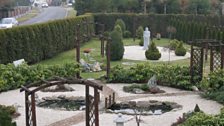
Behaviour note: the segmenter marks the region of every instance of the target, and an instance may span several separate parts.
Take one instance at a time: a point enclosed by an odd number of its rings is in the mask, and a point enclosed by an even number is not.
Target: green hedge
[[[208,38],[212,39],[223,40],[224,40],[224,29],[222,28],[218,30],[217,26],[221,26],[223,25],[224,17],[214,16],[196,15],[198,16],[192,15],[181,15],[183,14],[175,15],[169,14],[165,15],[161,14],[136,14],[128,13],[130,14],[124,13],[113,13],[101,14],[97,13],[99,14],[94,14],[95,20],[97,22],[104,23],[105,25],[105,30],[110,31],[113,29],[114,24],[117,19],[121,19],[125,22],[127,30],[132,32],[132,34],[135,32],[138,27],[138,26],[149,27],[149,31],[150,30],[153,37],[156,37],[156,33],[161,33],[162,37],[168,37],[166,29],[169,26],[173,26],[176,28],[177,32],[172,36],[174,37],[185,42],[196,39],[205,39],[206,37],[206,31],[208,27],[210,30],[208,33]],[[134,30],[134,25],[133,21],[136,20],[136,26]],[[101,27],[97,27],[96,30],[99,31]]]
[[[121,13],[109,13],[105,14],[104,12],[103,14],[97,13],[99,14],[94,14],[94,18],[96,22],[104,23],[105,25],[105,30],[108,31],[112,31],[113,29],[113,27],[117,19],[122,19],[125,23],[126,27],[126,31],[127,30],[133,33],[134,32],[137,30],[138,26],[149,27],[149,29],[154,37],[156,36],[156,33],[161,33],[162,36],[165,37],[167,36],[166,28],[169,24],[169,20],[174,16],[172,15],[154,14],[145,14]],[[133,29],[133,21],[136,20],[136,27],[137,28]],[[97,33],[100,29],[100,27],[97,27],[96,29]]]
[[[55,76],[65,77],[74,76],[80,69],[79,70],[79,65],[75,63],[66,63],[68,64],[49,66],[43,66],[39,65],[35,66],[29,66],[25,64],[16,67],[12,64],[4,65],[0,65],[0,92],[18,88],[22,85],[27,84],[25,83],[30,83],[44,79],[48,79]]]
[[[162,85],[174,87],[184,89],[190,89],[196,84],[191,84],[190,81],[190,76],[189,67],[185,66],[176,66],[162,65],[152,66],[148,64],[138,64],[134,66],[129,68],[130,69],[126,69],[120,66],[115,66],[115,67],[111,69],[110,79],[109,82],[118,83],[146,83],[154,74],[157,75],[157,81],[159,85]]]
[[[73,18],[68,18],[68,19],[52,21],[47,23],[38,24],[26,26],[21,26],[9,29],[0,30],[0,64],[6,64],[19,59],[23,59],[30,64],[31,63],[35,63],[40,61],[46,59],[50,58],[63,51],[71,49],[75,47],[75,30],[78,23],[82,22],[84,18],[90,22],[94,22],[94,17],[90,15],[86,15]],[[93,24],[91,24],[87,34],[87,25],[81,25],[80,35],[84,34],[91,35],[95,31]]]

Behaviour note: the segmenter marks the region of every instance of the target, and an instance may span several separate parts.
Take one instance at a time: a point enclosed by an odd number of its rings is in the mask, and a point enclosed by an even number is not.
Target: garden
[[[99,91],[99,125],[115,125],[116,119],[121,112],[125,125],[150,126],[165,126],[169,125],[176,126],[199,126],[203,125],[220,126],[224,125],[224,69],[224,49],[223,40],[224,38],[223,29],[216,30],[221,24],[223,17],[215,16],[216,20],[209,16],[200,15],[154,14],[114,13],[88,13],[76,17],[28,26],[21,26],[10,29],[0,30],[0,121],[0,125],[7,126],[15,125],[20,126],[26,125],[27,114],[25,114],[26,106],[25,100],[32,100],[33,98],[23,99],[27,94],[19,91],[25,90],[28,91],[48,84],[53,86],[41,90],[32,95],[35,99],[37,125],[66,126],[85,126],[86,104],[92,104],[84,98],[87,91],[86,86],[75,83],[70,83],[71,78],[87,80],[82,82],[91,81],[102,86],[102,91]],[[151,34],[147,48],[144,48],[146,40],[143,35],[147,26]],[[95,98],[95,89],[88,90],[90,94],[89,99]],[[25,63],[18,65],[12,63],[19,59],[24,59]],[[66,82],[62,85],[52,85],[59,81]],[[34,82],[36,86],[31,86]]]

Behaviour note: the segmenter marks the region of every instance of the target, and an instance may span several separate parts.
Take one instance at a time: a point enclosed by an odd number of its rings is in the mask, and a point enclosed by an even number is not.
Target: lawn
[[[102,57],[100,54],[100,43],[99,39],[95,38],[86,43],[81,46],[81,58],[90,63],[91,63],[95,62],[91,60],[95,60],[106,65],[106,57]],[[75,49],[71,49],[73,50],[66,51],[62,53],[58,54],[58,55],[50,59],[42,61],[39,63],[37,64],[44,65],[53,65],[67,63],[76,61],[76,51]],[[146,62],[154,65],[157,64],[167,64],[169,63],[167,62],[158,62],[142,61],[128,60],[124,59],[120,61],[112,61],[110,66],[121,65],[125,67],[129,67],[128,65],[124,65],[124,63],[134,63],[134,64],[138,63],[142,63]],[[82,77],[85,78],[97,78],[103,75],[105,75],[105,71],[101,72],[87,73],[82,73]],[[129,39],[124,39],[123,42],[125,46],[138,45],[139,41],[138,39],[134,41],[133,42],[133,38],[127,38]],[[189,59],[185,59],[185,60],[172,61],[168,64],[176,65],[189,65],[190,61]],[[159,46],[167,46],[169,43],[169,39],[162,39],[160,40],[155,40],[156,45]],[[86,49],[91,49],[90,55],[88,59],[88,57],[84,55],[83,50]],[[185,47],[188,45],[184,45]]]

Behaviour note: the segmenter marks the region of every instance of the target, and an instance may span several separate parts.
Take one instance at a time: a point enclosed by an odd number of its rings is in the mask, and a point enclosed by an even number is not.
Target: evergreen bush
[[[114,30],[117,31],[122,35],[123,35],[122,30],[120,26],[121,25],[115,25]]]
[[[115,23],[115,26],[118,25],[121,27],[122,33],[123,34],[125,32],[126,28],[125,22],[121,19],[117,19]]]
[[[131,32],[126,30],[127,31],[125,31],[123,36],[125,37],[123,38],[130,38],[131,36]]]
[[[143,34],[144,30],[142,26],[141,27],[140,25],[136,31],[136,35],[139,40],[140,38],[139,45],[142,46],[143,46],[143,40],[144,42],[143,38]]]
[[[122,41],[122,37],[121,33],[117,30],[115,30],[111,32],[111,40],[112,38],[110,51],[111,60],[114,61],[121,60],[123,58],[124,50],[124,46]]]
[[[148,60],[159,60],[157,59],[161,58],[161,54],[157,48],[153,40],[152,42],[149,46],[148,50],[146,50],[145,55]]]
[[[176,39],[172,40],[171,39],[169,46],[170,50],[175,50],[176,48],[179,43],[180,42]]]
[[[181,41],[176,48],[175,50],[175,54],[178,56],[185,56],[186,54],[186,50],[183,46],[183,43]]]

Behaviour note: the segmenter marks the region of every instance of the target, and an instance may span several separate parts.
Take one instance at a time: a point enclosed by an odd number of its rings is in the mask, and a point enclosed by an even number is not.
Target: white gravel
[[[145,61],[147,60],[145,56],[145,51],[142,46],[124,46],[125,50],[123,58],[125,59],[134,60],[140,60]],[[185,59],[190,58],[190,53],[187,52],[185,56],[176,56],[174,51],[170,51],[170,57],[169,54],[169,49],[162,47],[157,47],[161,54],[161,58],[158,60],[156,61],[172,61]]]
[[[182,115],[183,111],[184,112],[192,111],[197,103],[201,109],[205,112],[209,114],[218,114],[223,106],[214,101],[208,100],[202,98],[198,95],[192,92],[188,92],[186,93],[190,93],[186,95],[168,96],[160,96],[154,97],[153,95],[149,95],[138,98],[138,97],[132,100],[138,101],[147,100],[151,100],[168,101],[175,102],[183,106],[182,110],[168,112],[158,116],[142,116],[143,123],[141,123],[141,126],[168,126],[174,122],[175,122],[178,117]],[[80,113],[80,111],[62,111],[50,109],[41,108],[37,107],[36,109],[37,113],[37,122],[38,126],[45,126],[61,120],[65,119]],[[1,93],[0,94],[0,104],[9,105],[16,104],[20,106],[18,110],[21,115],[15,121],[17,122],[17,126],[25,126],[25,121],[24,92],[20,93],[19,89]],[[85,96],[85,87],[81,85],[71,85],[76,90],[72,92],[63,92],[51,93],[37,92],[39,98],[47,96],[57,96],[63,94],[69,96]],[[117,116],[116,114],[112,114],[104,113],[100,112],[100,126],[115,126],[115,123],[113,121]],[[118,93],[119,97],[123,97],[137,96],[136,94],[124,93],[122,90],[123,86],[128,84],[109,84],[108,86],[114,90]],[[124,124],[127,126],[136,126],[135,120],[134,120],[133,116],[123,115],[128,121]],[[161,89],[166,91],[166,93],[179,93],[186,92],[181,90],[167,87],[160,87]],[[85,126],[84,122],[77,124],[73,126]],[[90,90],[91,94],[93,93],[93,90]]]

